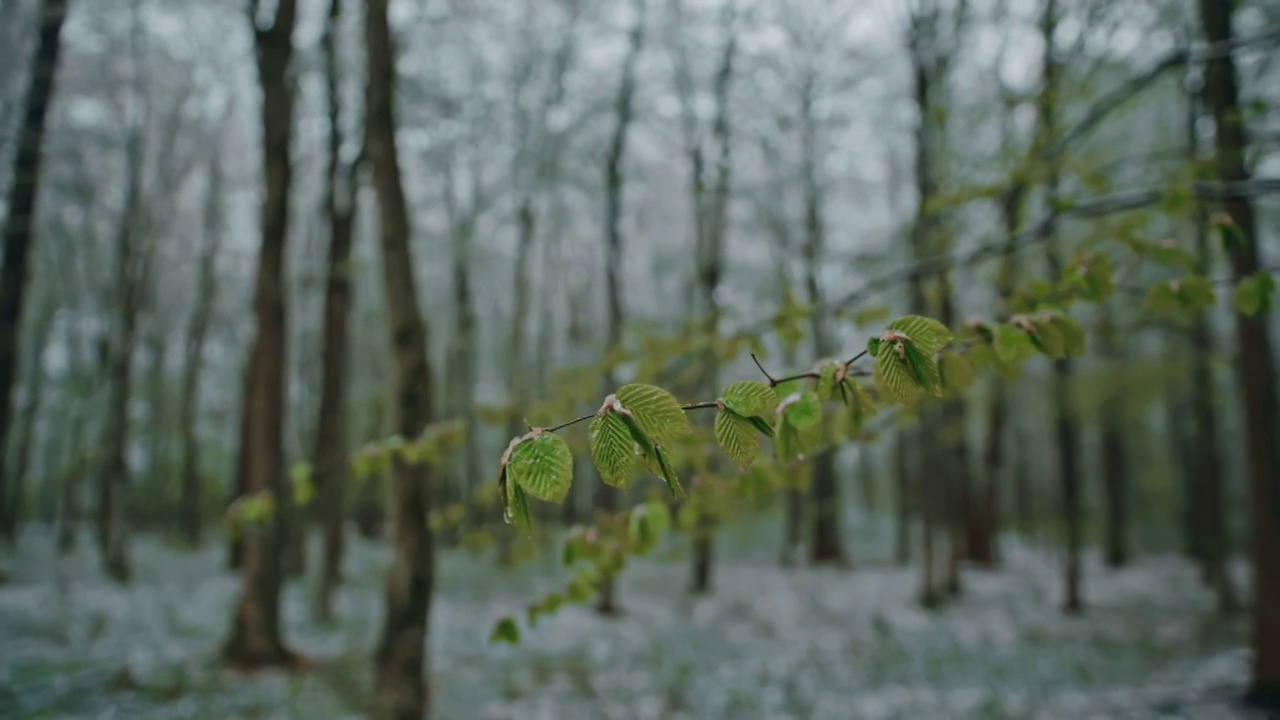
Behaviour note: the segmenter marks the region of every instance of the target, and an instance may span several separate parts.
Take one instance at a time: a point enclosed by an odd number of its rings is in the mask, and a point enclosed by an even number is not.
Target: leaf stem
[[[719,407],[719,401],[704,401],[684,405],[680,407],[683,410],[708,409]]]

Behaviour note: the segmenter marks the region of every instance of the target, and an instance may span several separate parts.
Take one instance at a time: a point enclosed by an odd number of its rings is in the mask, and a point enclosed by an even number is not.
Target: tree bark
[[[39,417],[45,381],[45,372],[42,361],[52,328],[56,307],[51,301],[46,301],[31,330],[31,349],[26,361],[26,391],[18,414],[23,418],[23,432],[18,438],[12,470],[12,481],[8,499],[0,507],[4,514],[0,519],[0,537],[12,545],[17,541],[19,527],[24,518],[27,500],[27,474],[32,450],[39,425]]]
[[[35,239],[34,225],[42,164],[42,145],[48,110],[55,86],[55,78],[60,50],[60,33],[67,10],[67,0],[43,0],[40,5],[40,28],[22,122],[18,131],[17,148],[13,162],[13,175],[6,204],[8,209],[3,226],[3,256],[0,268],[0,452],[7,452],[9,431],[13,415],[12,405],[24,305]],[[14,513],[8,507],[10,491],[4,462],[0,461],[0,518],[9,518]]]
[[[629,35],[629,46],[624,61],[619,89],[615,102],[615,124],[605,165],[606,220],[605,287],[607,308],[606,329],[606,347],[610,350],[618,348],[622,340],[623,313],[620,282],[622,245],[623,241],[621,225],[623,194],[622,164],[625,157],[629,128],[633,117],[636,65],[643,46],[645,25],[645,0],[634,0],[636,19]],[[596,607],[597,612],[603,615],[616,615],[619,611],[615,595],[615,585],[613,576],[607,576],[602,580]],[[596,483],[592,505],[599,511],[609,513],[616,511],[618,494],[616,489],[604,483]],[[618,384],[612,368],[605,372],[602,384],[602,395],[612,393]]]
[[[816,308],[822,305],[822,295],[817,280],[817,266],[825,250],[826,236],[822,212],[822,187],[819,179],[816,117],[814,111],[816,80],[811,72],[802,82],[800,90],[800,126],[803,164],[802,181],[804,192],[804,251],[806,292],[810,303]],[[843,545],[839,480],[836,473],[834,449],[826,448],[814,455],[810,488],[813,513],[812,539],[809,550],[811,564],[846,568],[852,566]],[[814,358],[827,358],[834,351],[828,329],[820,312],[810,314]]]
[[[1280,606],[1280,447],[1277,420],[1275,363],[1265,315],[1250,316],[1238,315],[1236,325],[1250,496],[1252,535],[1253,582],[1252,675],[1248,698],[1256,704],[1280,711],[1280,615],[1274,609]],[[1216,126],[1216,168],[1218,179],[1224,182],[1248,181],[1249,173],[1245,164],[1246,141],[1235,66],[1231,56],[1225,54],[1206,63],[1205,96]],[[1260,270],[1258,238],[1252,204],[1247,198],[1239,197],[1224,201],[1224,208],[1233,226],[1225,230],[1228,238],[1227,249],[1235,277],[1240,281]],[[1233,39],[1231,5],[1217,0],[1199,0],[1199,10],[1206,40],[1213,45]]]
[[[1193,440],[1181,447],[1191,448],[1190,476],[1192,502],[1188,503],[1196,518],[1190,525],[1196,529],[1199,540],[1195,545],[1202,564],[1202,578],[1215,593],[1219,612],[1229,616],[1239,610],[1238,595],[1228,569],[1228,539],[1226,527],[1222,457],[1218,435],[1218,417],[1214,399],[1216,386],[1212,365],[1217,350],[1208,311],[1195,314],[1191,328],[1191,393]],[[1208,213],[1203,201],[1197,198],[1192,201],[1197,272],[1207,276],[1213,268],[1213,254],[1210,246]],[[1195,165],[1201,157],[1198,129],[1202,100],[1201,93],[1188,93],[1187,142],[1188,160]]]
[[[260,28],[252,16],[257,64],[263,96],[262,112],[265,191],[261,207],[261,245],[254,300],[256,326],[246,373],[238,485],[247,494],[263,493],[273,501],[274,512],[262,526],[242,533],[240,546],[243,587],[235,605],[231,630],[221,650],[227,663],[240,667],[292,664],[297,658],[284,644],[280,614],[282,559],[290,495],[286,492],[284,446],[287,320],[285,290],[285,270],[288,212],[292,172],[290,143],[293,119],[293,91],[289,75],[293,52],[292,38],[296,17],[296,0],[279,0],[270,28]]]
[[[897,523],[895,531],[894,559],[897,565],[905,566],[910,563],[911,553],[911,538],[912,492],[918,483],[913,481],[914,467],[912,463],[908,437],[900,430],[894,440],[896,485]]]
[[[1106,565],[1115,569],[1126,565],[1129,557],[1128,534],[1128,491],[1122,430],[1123,392],[1118,388],[1101,403],[1099,411],[1099,425],[1101,429],[1100,452],[1100,463],[1106,509],[1104,528],[1104,551]],[[1115,339],[1115,327],[1109,310],[1104,304],[1099,324],[1098,337],[1100,354],[1114,364],[1121,359]]]
[[[366,30],[367,68],[365,138],[378,201],[389,336],[394,362],[395,430],[405,438],[418,437],[433,417],[432,377],[428,359],[426,322],[419,307],[410,246],[411,229],[398,160],[395,133],[395,52],[387,16],[388,0],[367,0]],[[428,522],[434,482],[433,472],[425,465],[410,465],[398,457],[393,464],[389,509],[392,521],[393,555],[388,581],[386,613],[375,657],[375,681],[371,716],[376,720],[419,720],[425,716],[429,702],[426,648],[435,570],[434,541]]]
[[[317,511],[323,535],[323,554],[313,610],[316,619],[324,623],[333,619],[333,596],[340,582],[344,546],[343,523],[347,480],[347,439],[346,435],[350,312],[352,284],[351,252],[353,241],[356,200],[356,166],[342,162],[341,151],[343,140],[341,120],[340,80],[337,52],[337,34],[341,18],[342,0],[331,0],[328,19],[322,41],[324,49],[329,128],[326,204],[330,237],[324,303],[322,350],[321,393],[317,422],[313,469],[317,492]]]
[[[179,420],[182,448],[182,484],[180,504],[180,520],[185,541],[192,547],[198,547],[203,537],[203,493],[197,420],[199,413],[199,382],[203,370],[204,348],[210,327],[217,294],[217,272],[216,261],[223,235],[222,212],[222,187],[223,171],[219,156],[210,158],[210,175],[205,208],[204,235],[200,256],[194,309],[187,329],[183,376],[181,381]]]

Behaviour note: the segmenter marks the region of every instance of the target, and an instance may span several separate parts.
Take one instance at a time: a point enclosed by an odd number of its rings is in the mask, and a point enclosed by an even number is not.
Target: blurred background
[[[5,243],[0,288],[0,718],[600,718],[1265,717],[1280,710],[1280,452],[1272,278],[1280,268],[1280,5],[1251,0],[0,0],[0,184]],[[670,449],[685,499],[646,471],[618,490],[600,482],[585,422],[622,383],[656,383],[684,403],[711,402],[734,380],[762,380],[782,397],[821,389],[824,359],[867,393],[848,410],[835,392],[820,429],[797,454],[768,441],[745,470],[721,456],[710,412],[689,411],[695,432]],[[937,318],[958,336],[943,360],[943,399],[897,400],[861,353],[892,319],[909,313]],[[582,418],[558,432],[573,452],[574,481],[559,504],[530,501],[531,526],[513,520],[505,450],[513,435]]]

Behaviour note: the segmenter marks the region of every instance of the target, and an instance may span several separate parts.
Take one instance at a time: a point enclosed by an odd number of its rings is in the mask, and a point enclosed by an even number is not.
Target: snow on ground
[[[1070,619],[1058,613],[1059,557],[1043,548],[1007,541],[1002,571],[967,571],[963,598],[933,613],[917,607],[918,569],[885,565],[887,525],[866,522],[850,541],[857,567],[852,571],[782,569],[775,564],[777,527],[756,523],[724,531],[714,595],[693,601],[683,593],[688,569],[680,546],[630,565],[619,586],[626,614],[618,620],[599,619],[587,608],[569,607],[526,632],[520,648],[488,644],[492,622],[555,586],[559,572],[549,555],[517,569],[499,570],[484,556],[451,550],[442,556],[430,638],[435,717],[444,720],[710,718],[1251,718],[1234,704],[1247,679],[1243,620],[1221,622],[1192,565],[1177,557],[1146,557],[1123,571],[1106,571],[1089,557],[1086,576],[1088,614]],[[384,547],[353,538],[336,624],[321,628],[308,619],[309,584],[292,582],[284,597],[290,643],[314,663],[305,673],[240,675],[220,669],[215,659],[238,583],[223,567],[221,546],[184,554],[147,537],[136,542],[137,582],[124,589],[102,580],[87,538],[80,551],[59,561],[47,533],[33,529],[3,565],[9,577],[0,588],[0,718],[359,718],[369,684],[370,652],[381,618],[381,581],[388,557]]]

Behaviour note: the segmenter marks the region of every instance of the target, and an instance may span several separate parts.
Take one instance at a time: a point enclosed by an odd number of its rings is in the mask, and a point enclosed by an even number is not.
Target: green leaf
[[[716,440],[725,453],[741,467],[745,469],[752,463],[759,451],[759,439],[753,425],[745,418],[726,407],[716,414],[714,425],[714,432]]]
[[[788,423],[798,431],[803,431],[815,426],[820,422],[822,415],[822,407],[820,398],[812,391],[807,390],[792,395],[782,402],[783,412]]]
[[[815,392],[820,400],[827,400],[832,398],[835,390],[835,377],[838,370],[838,365],[834,362],[827,362],[823,366],[819,373],[815,388]]]
[[[941,356],[938,363],[938,368],[944,387],[948,390],[962,390],[972,386],[976,379],[976,371],[971,362],[964,355],[949,352]]]
[[[896,319],[888,324],[889,329],[898,331],[906,335],[922,354],[929,356],[939,351],[951,341],[952,335],[949,329],[941,323],[930,318],[914,315],[909,315]]]
[[[672,494],[677,497],[684,496],[684,491],[671,467],[666,453],[660,445],[649,438],[633,417],[620,414],[637,446],[640,448],[641,454],[646,464],[653,473],[663,479],[667,484]]]
[[[511,482],[531,495],[542,500],[559,503],[564,500],[572,483],[573,463],[572,453],[563,439],[553,433],[535,432],[532,437],[528,437],[517,445],[511,455],[507,468],[508,477]]]
[[[518,527],[528,528],[532,527],[530,512],[526,495],[521,487],[513,483],[507,483],[508,501],[507,519],[516,523]]]
[[[670,513],[665,503],[653,501],[634,507],[629,515],[629,538],[632,545],[639,554],[646,554],[656,547],[669,528],[671,523]]]
[[[771,438],[775,438],[775,429],[763,417],[757,416],[752,416],[747,419],[758,432],[767,437]]]
[[[1235,299],[1236,310],[1247,316],[1254,316],[1269,311],[1273,295],[1276,289],[1276,283],[1274,277],[1268,272],[1263,271],[1256,274],[1242,281],[1236,286]]]
[[[630,412],[641,429],[657,443],[663,443],[678,439],[689,433],[691,429],[687,417],[674,397],[666,391],[653,385],[634,383],[620,387],[614,395],[625,410]]]
[[[916,394],[918,387],[912,377],[912,373],[904,357],[900,356],[894,349],[897,343],[884,343],[880,349],[880,355],[876,359],[873,371],[873,379],[876,385],[883,393],[901,400],[908,400]]]
[[[918,348],[915,343],[907,341],[903,345],[906,363],[916,384],[925,391],[940,397],[942,389],[942,382],[936,365],[932,359]]]
[[[635,442],[622,416],[611,409],[591,420],[588,432],[588,437],[592,462],[604,483],[619,488],[625,487],[631,476],[635,462]]]
[[[513,646],[518,645],[521,640],[519,628],[515,620],[510,617],[504,617],[496,623],[490,637],[490,643],[506,643]]]
[[[993,327],[993,348],[999,360],[1004,363],[1016,364],[1034,355],[1038,350],[1025,330],[1007,323],[1002,323]]]
[[[847,378],[844,382],[847,389],[850,425],[851,431],[856,432],[860,430],[868,419],[874,415],[876,411],[874,403],[862,385]]]
[[[1068,315],[1055,313],[1051,317],[1052,324],[1058,331],[1062,338],[1065,355],[1069,357],[1077,357],[1082,355],[1086,352],[1087,346],[1086,334],[1080,324]]]
[[[727,386],[723,393],[723,401],[725,406],[734,412],[745,417],[757,416],[770,417],[778,403],[778,396],[768,385],[755,381],[740,381]]]
[[[1029,335],[1034,345],[1043,353],[1050,358],[1059,359],[1065,357],[1065,343],[1060,332],[1050,319],[1037,316],[1030,321],[1031,328]]]

